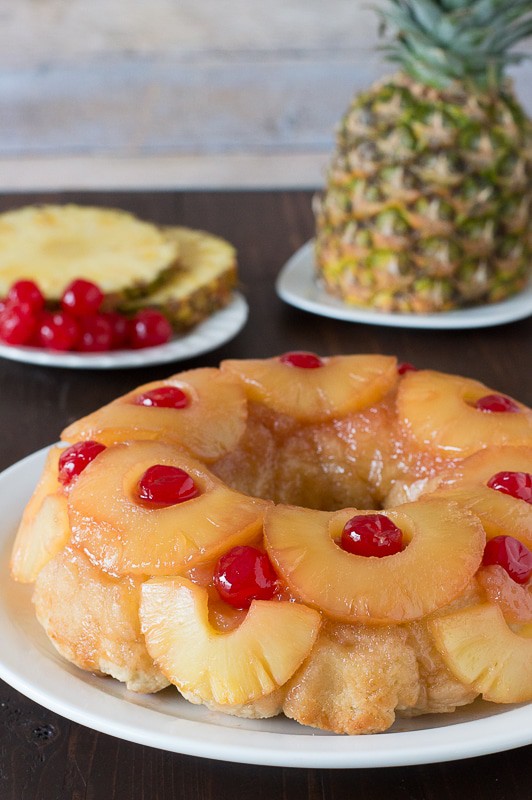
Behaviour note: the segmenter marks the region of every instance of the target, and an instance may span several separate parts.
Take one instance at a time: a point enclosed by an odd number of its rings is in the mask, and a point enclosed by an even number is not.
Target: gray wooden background
[[[334,126],[353,94],[389,69],[378,52],[377,15],[362,0],[79,0],[0,0],[0,187],[6,189],[81,186],[205,186],[317,186],[322,182],[324,167],[333,144]],[[532,112],[532,64],[526,64],[514,72],[518,91],[526,107]]]

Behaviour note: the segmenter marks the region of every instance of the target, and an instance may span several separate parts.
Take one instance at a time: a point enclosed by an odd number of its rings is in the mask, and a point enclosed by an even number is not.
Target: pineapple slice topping
[[[505,471],[532,473],[532,453],[529,447],[508,447],[489,447],[469,457],[439,479],[435,492],[438,496],[457,501],[459,505],[472,511],[480,520],[485,530],[487,539],[502,535],[511,535],[532,550],[532,504],[492,488],[488,485],[491,478],[498,473]]]
[[[489,413],[474,407],[474,403],[492,392],[480,382],[459,376],[447,375],[427,370],[405,373],[398,390],[397,407],[401,424],[421,447],[432,449],[444,456],[466,457],[489,445],[532,445],[532,411],[516,401],[516,412]]]
[[[269,694],[289,680],[310,652],[318,634],[321,618],[319,613],[300,604],[282,601],[253,601],[244,621],[236,628],[228,633],[220,633],[211,626],[208,616],[208,591],[181,577],[167,577],[148,580],[143,584],[140,611],[141,624],[148,651],[163,673],[177,688],[203,702],[234,706],[251,702]]]
[[[362,410],[380,401],[397,383],[396,358],[376,355],[356,355],[323,358],[321,367],[314,369],[303,369],[284,363],[278,359],[224,361],[221,366],[223,372],[237,375],[243,382],[249,399],[262,404],[279,413],[288,415],[301,422],[308,423],[325,421],[334,417],[342,417]]]
[[[522,626],[516,634],[508,625],[499,606],[492,603],[484,603],[464,608],[447,615],[434,618],[429,624],[435,643],[447,666],[458,679],[481,693],[485,700],[500,703],[532,702],[532,623]]]
[[[268,502],[248,497],[228,488],[202,465],[177,448],[164,443],[139,441],[109,447],[82,472],[69,494],[69,514],[71,522],[73,543],[84,550],[92,562],[111,574],[169,575],[195,563],[217,557],[234,545],[250,543],[261,530],[264,510]],[[153,465],[167,465],[185,471],[199,490],[199,495],[180,504],[161,507],[149,507],[139,499],[137,489],[139,480]]]
[[[337,544],[346,522],[356,514],[373,513],[346,509],[336,512],[325,512],[280,505],[269,509],[265,516],[265,540],[270,559],[295,596],[338,620],[350,623],[400,623],[418,619],[449,603],[464,590],[481,563],[485,542],[484,530],[475,516],[460,510],[457,505],[432,497],[384,512],[402,532],[408,546],[401,552],[381,558],[356,555],[346,552]]]
[[[49,451],[41,478],[33,494],[24,511],[17,533],[11,557],[11,574],[16,581],[32,583],[41,570],[67,543],[70,530],[66,497],[58,480],[58,463],[62,450],[55,446]]]
[[[166,380],[149,383],[138,388],[72,424],[63,432],[62,437],[64,441],[96,440],[107,445],[131,439],[164,440],[175,443],[203,461],[210,462],[233,450],[244,433],[247,419],[247,403],[245,393],[237,378],[213,368],[202,368],[183,372]],[[162,387],[174,387],[181,390],[189,400],[183,408],[171,408],[140,405],[136,400],[142,395]]]

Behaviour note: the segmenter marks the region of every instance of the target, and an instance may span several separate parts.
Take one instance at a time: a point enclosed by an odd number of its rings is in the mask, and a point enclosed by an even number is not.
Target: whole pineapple
[[[391,311],[428,313],[502,300],[525,287],[532,262],[532,126],[504,74],[506,66],[524,57],[509,48],[532,33],[532,0],[387,0],[388,8],[381,12],[386,22],[394,25],[399,32],[388,48],[390,59],[399,63],[402,70],[356,97],[342,121],[324,195],[315,199],[317,270],[328,290],[350,304]]]

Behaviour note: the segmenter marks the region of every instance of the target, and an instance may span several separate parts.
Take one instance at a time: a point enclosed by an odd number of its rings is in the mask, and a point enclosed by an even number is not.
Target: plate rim
[[[294,252],[278,273],[275,286],[278,296],[285,302],[304,311],[344,321],[403,328],[442,330],[454,330],[490,327],[525,319],[532,315],[532,281],[519,293],[506,300],[496,303],[459,310],[429,314],[393,313],[349,306],[325,292],[314,279],[313,274],[315,263],[313,255],[315,239],[310,239]]]
[[[25,632],[23,624],[9,614],[9,592],[28,594],[29,587],[14,582],[8,575],[6,557],[10,551],[13,533],[13,520],[19,517],[23,506],[34,486],[24,475],[34,476],[40,472],[50,445],[27,456],[0,473],[0,508],[9,499],[11,520],[0,534],[0,572],[7,581],[0,581],[0,632],[6,645],[0,652],[0,678],[31,699],[61,716],[98,731],[121,739],[171,752],[232,762],[266,766],[312,768],[360,768],[408,766],[464,759],[521,747],[532,743],[532,704],[514,706],[485,717],[438,727],[360,736],[338,736],[320,730],[305,729],[306,735],[246,728],[247,721],[209,711],[207,720],[186,719],[145,706],[117,682],[81,671],[59,657],[48,642],[42,647]],[[105,685],[116,688],[115,694],[103,691]],[[30,607],[32,624],[38,626]],[[119,690],[127,697],[117,696]]]
[[[134,350],[120,350],[101,353],[80,353],[74,352],[56,353],[43,349],[24,346],[16,346],[0,343],[0,357],[17,362],[57,368],[86,369],[121,369],[143,367],[185,360],[204,354],[228,342],[240,332],[247,322],[249,315],[249,306],[242,292],[234,291],[230,302],[223,308],[214,313],[187,332],[162,345]]]

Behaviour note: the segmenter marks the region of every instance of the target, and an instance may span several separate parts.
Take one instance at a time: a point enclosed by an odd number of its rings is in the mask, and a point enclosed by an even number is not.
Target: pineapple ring
[[[507,624],[500,608],[494,603],[484,603],[464,608],[444,616],[437,617],[430,621],[429,626],[437,648],[451,672],[462,682],[469,685],[482,694],[485,700],[500,703],[532,702],[532,624],[524,625],[517,634]]]
[[[406,373],[400,384],[397,396],[397,407],[400,423],[420,447],[433,449],[441,455],[462,458],[490,445],[523,445],[532,446],[532,410],[517,402],[520,412],[489,413],[476,409],[471,404],[491,393],[490,389],[477,381],[459,376],[449,375],[427,370]]]
[[[484,530],[474,515],[461,511],[457,505],[432,497],[384,512],[402,531],[409,545],[397,554],[381,558],[360,556],[345,552],[336,543],[346,522],[356,514],[372,513],[348,509],[335,512],[323,512],[287,506],[276,506],[267,511],[265,517],[265,542],[271,560],[295,596],[340,621],[351,623],[389,624],[416,620],[449,603],[464,591],[481,563],[485,542]]]
[[[69,282],[82,276],[97,283],[105,294],[122,294],[128,290],[149,287],[163,274],[176,266],[179,253],[178,243],[168,239],[158,227],[121,210],[67,204],[61,205],[29,206],[0,214],[0,296],[5,296],[11,284],[22,277],[33,276],[48,299],[59,300]]]
[[[67,543],[70,533],[67,502],[66,496],[58,479],[58,463],[61,452],[60,447],[54,447],[49,451],[41,477],[24,511],[16,536],[12,552],[10,567],[12,576],[19,582],[28,583],[34,582],[42,569]]]
[[[321,614],[303,605],[286,601],[254,601],[241,624],[229,633],[219,633],[210,624],[208,616],[208,594],[206,589],[198,586],[185,578],[167,577],[148,580],[143,584],[141,594],[140,617],[148,651],[163,673],[178,689],[202,702],[233,706],[249,703],[270,694],[289,680],[310,652],[316,640],[321,622]]]
[[[195,457],[207,462],[214,461],[235,447],[245,431],[247,416],[247,408],[244,390],[236,379],[213,368],[203,368],[184,372],[163,381],[152,382],[141,386],[72,424],[62,434],[62,439],[70,442],[92,439],[108,445],[133,439],[162,440],[184,447]],[[189,397],[189,405],[180,409],[136,405],[133,401],[139,394],[164,386],[178,387]]]
[[[234,545],[250,543],[260,531],[267,502],[248,497],[228,488],[198,462],[171,444],[138,441],[114,445],[104,450],[81,474],[72,487],[68,502],[73,544],[82,549],[94,564],[111,574],[172,575],[199,562],[215,558]],[[177,505],[150,508],[137,499],[136,490],[139,479],[149,467],[155,464],[171,465],[185,470],[193,479],[200,490],[200,495]]]
[[[362,410],[380,401],[397,383],[397,363],[394,357],[371,355],[324,357],[322,366],[316,369],[302,369],[284,364],[277,358],[261,360],[228,360],[221,363],[222,372],[236,375],[243,383],[249,399],[262,404],[279,413],[288,415],[302,423],[319,422],[348,415]]]
[[[494,474],[503,471],[525,472],[532,473],[532,450],[524,447],[489,447],[467,458],[448,475],[439,479],[435,494],[456,502],[462,507],[471,511],[480,519],[488,539],[501,535],[509,535],[520,540],[527,548],[532,549],[532,505],[523,500],[508,495],[490,488],[486,484]]]

